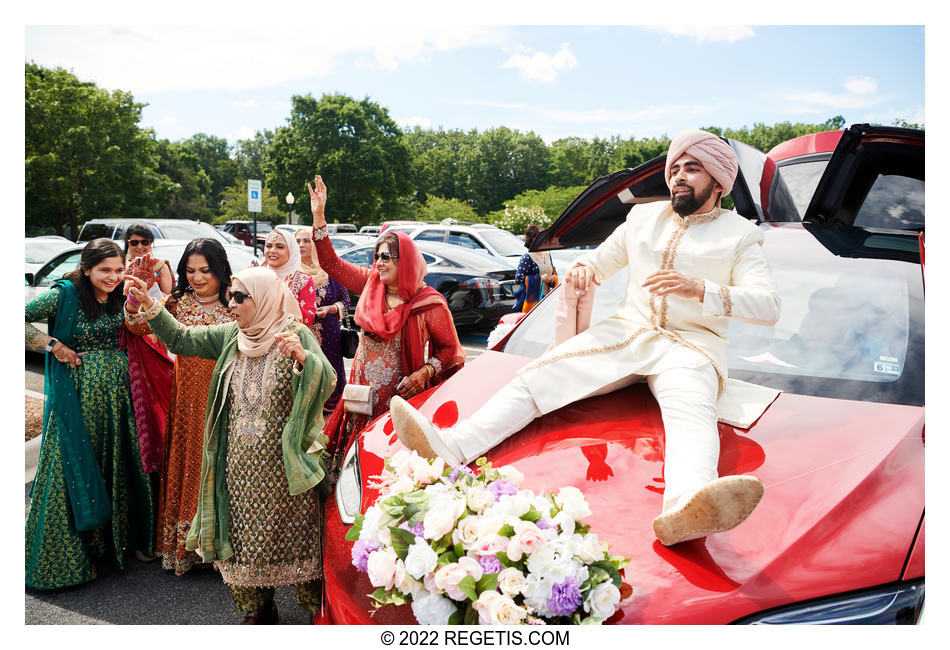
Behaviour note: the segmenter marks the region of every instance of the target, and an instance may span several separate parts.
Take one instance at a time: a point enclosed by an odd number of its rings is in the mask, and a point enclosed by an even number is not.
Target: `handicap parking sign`
[[[252,190],[251,193],[251,197],[252,199],[256,199],[259,198],[259,192],[256,190]]]
[[[248,212],[262,212],[262,184],[260,180],[254,179],[248,179],[247,183],[248,189]]]

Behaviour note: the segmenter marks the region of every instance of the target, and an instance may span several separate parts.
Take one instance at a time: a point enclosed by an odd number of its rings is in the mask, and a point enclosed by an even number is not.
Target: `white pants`
[[[717,375],[712,365],[707,363],[695,368],[672,368],[651,376],[632,375],[603,387],[585,397],[605,394],[645,379],[660,407],[665,430],[664,471],[665,480],[664,509],[677,497],[696,490],[718,477],[719,441],[716,404],[718,385]],[[450,430],[442,431],[442,437],[449,446],[460,452],[467,464],[523,428],[542,414],[522,378],[516,376],[469,418]],[[558,372],[557,363],[553,363],[546,371]],[[565,377],[565,386],[570,382],[569,377]]]

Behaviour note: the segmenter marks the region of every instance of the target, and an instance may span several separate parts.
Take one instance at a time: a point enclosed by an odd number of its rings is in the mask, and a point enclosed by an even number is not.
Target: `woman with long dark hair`
[[[398,395],[408,398],[442,381],[460,368],[466,358],[444,297],[423,282],[427,271],[423,256],[406,233],[385,233],[377,240],[373,266],[368,269],[346,262],[337,256],[327,235],[325,212],[327,192],[321,177],[316,176],[313,188],[308,184],[314,221],[313,237],[320,266],[334,279],[359,297],[355,318],[362,331],[347,386],[342,396],[343,408],[337,407],[325,427],[331,450],[344,449],[351,434],[359,431],[372,419],[387,411],[391,397]]]
[[[545,251],[526,252],[522,257],[516,270],[515,281],[520,291],[519,299],[515,306],[514,311],[528,312],[546,295],[558,285],[557,273],[550,253]],[[524,234],[525,247],[530,247],[540,232],[540,228],[534,224],[528,224]]]
[[[314,615],[320,611],[322,588],[321,536],[323,504],[317,486],[326,487],[325,443],[322,408],[333,387],[336,376],[309,329],[300,322],[300,306],[284,282],[271,270],[251,267],[235,274],[231,280],[229,305],[236,320],[214,326],[184,327],[144,291],[144,282],[135,277],[129,293],[139,301],[151,328],[175,354],[215,359],[205,416],[197,511],[185,547],[199,552],[204,561],[214,561],[239,610],[245,612],[244,624],[270,624],[279,622],[273,595],[277,586],[293,585],[298,603]]]
[[[107,557],[116,568],[124,569],[127,549],[143,559],[154,554],[154,500],[149,478],[142,469],[131,400],[127,357],[119,348],[122,317],[124,261],[121,249],[113,241],[103,238],[90,241],[82,251],[80,267],[26,305],[26,347],[46,353],[46,399],[43,438],[26,521],[26,587],[47,590],[83,583],[96,577],[92,558]],[[50,335],[41,333],[30,322],[48,319]]]
[[[162,558],[162,567],[182,575],[202,560],[198,555],[186,549],[185,542],[197,507],[205,410],[215,361],[194,356],[179,356],[175,358],[174,377],[170,395],[158,497],[157,552]],[[232,273],[224,247],[214,239],[202,238],[191,241],[185,249],[177,269],[178,284],[169,296],[161,301],[178,322],[187,327],[223,324],[233,321],[235,317],[227,306],[227,293]],[[149,335],[151,331],[143,316],[136,311],[127,311],[126,320],[129,330],[138,335]]]

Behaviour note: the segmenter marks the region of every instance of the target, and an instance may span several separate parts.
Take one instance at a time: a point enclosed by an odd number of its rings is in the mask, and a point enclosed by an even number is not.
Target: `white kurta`
[[[728,376],[726,331],[729,317],[765,325],[773,324],[779,317],[780,302],[762,249],[763,235],[759,227],[731,210],[680,218],[666,201],[633,206],[626,219],[596,250],[579,258],[576,263],[590,265],[599,281],[627,266],[629,270],[628,288],[617,312],[556,347],[519,370],[541,412],[547,413],[597,392],[632,375],[650,376],[675,367],[697,367],[708,360],[717,372],[721,394]],[[674,269],[693,278],[705,280],[706,289],[703,302],[674,296],[655,297],[641,286],[648,276],[660,269]],[[546,372],[555,361],[560,372]],[[563,381],[565,369],[570,369],[570,382]],[[690,355],[684,348],[700,353]]]

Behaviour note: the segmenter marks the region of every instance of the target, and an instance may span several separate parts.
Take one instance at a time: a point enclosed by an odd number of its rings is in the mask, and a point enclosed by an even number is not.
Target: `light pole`
[[[294,195],[289,191],[285,198],[285,200],[288,206],[288,219],[287,224],[289,225],[291,222],[292,212],[292,208],[294,204]]]

